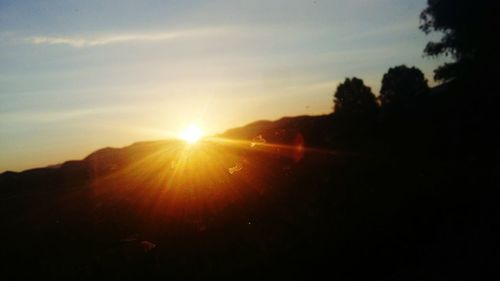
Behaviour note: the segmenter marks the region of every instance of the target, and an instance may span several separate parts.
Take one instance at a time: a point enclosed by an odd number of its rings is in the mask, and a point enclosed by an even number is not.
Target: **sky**
[[[196,122],[207,134],[220,133],[229,128],[264,119],[271,120],[286,116],[326,114],[332,111],[334,90],[340,81],[353,76],[361,78],[378,95],[382,76],[390,67],[403,64],[420,68],[432,84],[432,71],[441,61],[423,56],[423,47],[431,38],[419,30],[419,14],[426,5],[426,0],[299,0],[274,1],[270,0],[172,1],[89,0],[83,1],[0,1],[0,171],[11,170],[18,171],[82,158],[97,149],[110,146],[119,147],[138,141],[173,138],[186,126]]]

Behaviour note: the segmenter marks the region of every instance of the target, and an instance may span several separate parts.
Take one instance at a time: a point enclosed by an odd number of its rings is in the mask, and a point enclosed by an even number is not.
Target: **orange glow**
[[[190,126],[184,129],[179,135],[181,139],[191,144],[195,143],[202,137],[203,133],[203,132],[198,126],[194,125],[190,125]]]
[[[130,148],[130,156],[134,161],[105,176],[96,178],[93,183],[93,192],[99,202],[113,202],[125,208],[131,207],[154,217],[159,220],[187,220],[195,222],[207,216],[238,205],[250,200],[256,200],[270,187],[280,183],[274,180],[281,174],[286,173],[304,159],[305,154],[329,156],[337,155],[335,151],[306,147],[302,139],[292,144],[277,144],[269,142],[263,136],[252,140],[239,140],[215,137],[206,137],[203,142],[188,146],[181,142],[173,141],[162,141],[141,145],[136,155],[134,147]],[[99,163],[95,163],[94,167],[99,171]]]

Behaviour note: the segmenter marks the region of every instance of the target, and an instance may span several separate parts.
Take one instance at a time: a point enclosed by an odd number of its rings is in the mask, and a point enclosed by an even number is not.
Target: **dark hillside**
[[[399,154],[399,148],[386,153],[358,149],[354,144],[350,150],[338,149],[349,144],[336,145],[335,140],[347,140],[357,138],[344,132],[329,133],[336,124],[333,116],[303,116],[295,118],[285,118],[272,122],[260,122],[229,131],[222,135],[228,142],[215,138],[190,146],[178,141],[141,142],[122,148],[107,148],[96,151],[83,160],[66,162],[58,167],[40,168],[17,173],[8,172],[0,175],[1,191],[2,241],[9,241],[2,252],[3,272],[17,272],[23,276],[47,276],[53,278],[87,279],[106,276],[111,278],[166,277],[172,278],[255,277],[309,276],[322,273],[342,279],[366,278],[396,280],[419,280],[424,277],[445,275],[463,278],[473,273],[469,268],[460,266],[469,263],[474,221],[471,211],[474,205],[462,206],[462,195],[456,188],[460,182],[469,179],[444,158],[437,158],[415,153]],[[379,137],[364,131],[365,141],[377,142]]]

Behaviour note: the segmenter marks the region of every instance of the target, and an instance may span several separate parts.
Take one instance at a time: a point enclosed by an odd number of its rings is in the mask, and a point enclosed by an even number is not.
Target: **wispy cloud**
[[[220,29],[210,28],[212,29],[203,29],[187,30],[168,32],[142,33],[118,34],[112,34],[100,36],[47,36],[43,35],[28,37],[24,39],[31,44],[40,45],[66,45],[77,48],[94,47],[113,44],[132,42],[146,42],[170,40],[174,39],[215,35],[226,30],[218,28]]]
[[[49,111],[32,111],[10,112],[0,113],[0,125],[11,123],[28,123],[32,124],[49,123],[57,122],[80,119],[81,118],[88,118],[94,116],[100,116],[108,114],[122,113],[129,111],[132,107],[122,106],[116,106],[112,107],[90,108],[83,108],[71,110]]]

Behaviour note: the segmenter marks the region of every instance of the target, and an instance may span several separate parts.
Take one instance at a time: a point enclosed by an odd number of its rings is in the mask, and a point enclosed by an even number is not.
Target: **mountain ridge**
[[[250,140],[254,137],[260,134],[269,134],[268,130],[278,127],[283,127],[287,123],[291,123],[310,118],[311,119],[324,118],[330,115],[301,115],[297,116],[288,116],[273,120],[258,120],[239,127],[231,128],[221,133],[214,136],[223,137],[236,138]],[[87,161],[95,157],[100,157],[104,154],[116,152],[119,150],[128,150],[145,145],[173,141],[179,141],[175,139],[157,139],[159,140],[137,141],[125,146],[119,147],[113,147],[109,146],[97,149],[81,159],[73,159],[67,160],[61,163],[46,165],[48,166],[34,167],[19,171],[6,170],[0,173],[1,178],[3,175],[27,173],[40,169],[55,169],[60,168],[66,164],[75,163],[79,161]]]

